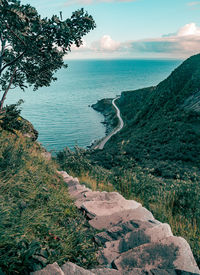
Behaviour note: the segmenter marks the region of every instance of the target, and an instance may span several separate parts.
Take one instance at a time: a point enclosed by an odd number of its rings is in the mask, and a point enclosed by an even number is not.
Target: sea
[[[105,126],[101,123],[104,119],[101,114],[93,110],[90,106],[94,103],[103,98],[113,98],[125,91],[133,90],[158,84],[160,81],[165,79],[177,66],[181,64],[182,60],[68,60],[68,69],[62,69],[56,73],[57,81],[52,83],[50,87],[45,87],[41,88],[37,91],[33,91],[30,87],[25,92],[16,89],[10,90],[6,100],[6,104],[16,103],[19,99],[23,99],[24,102],[21,107],[22,111],[22,116],[30,121],[39,132],[39,136],[38,140],[45,148],[53,153],[60,151],[67,147],[73,150],[75,145],[86,149],[93,141],[105,136]]]

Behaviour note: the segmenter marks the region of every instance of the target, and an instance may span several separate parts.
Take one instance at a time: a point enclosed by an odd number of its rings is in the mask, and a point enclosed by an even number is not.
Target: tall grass
[[[32,271],[40,269],[49,263],[57,262],[61,264],[66,261],[69,260],[85,267],[91,267],[96,263],[95,254],[95,246],[92,239],[95,232],[90,228],[81,213],[77,210],[69,196],[66,184],[63,181],[56,173],[57,165],[52,161],[46,160],[42,155],[43,149],[36,143],[27,138],[23,137],[20,133],[16,134],[9,133],[5,131],[0,131],[0,237],[0,268],[7,274],[28,274]]]

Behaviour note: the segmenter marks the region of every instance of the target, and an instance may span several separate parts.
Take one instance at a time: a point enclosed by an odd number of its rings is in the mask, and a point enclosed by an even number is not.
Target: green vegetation
[[[77,210],[68,194],[67,187],[63,180],[56,172],[58,168],[56,164],[44,158],[44,149],[37,143],[32,141],[30,138],[24,137],[20,131],[9,132],[0,128],[0,237],[0,268],[7,274],[28,274],[32,271],[40,269],[48,263],[52,263],[56,261],[61,264],[65,261],[69,260],[87,268],[92,266],[96,263],[95,256],[95,246],[92,239],[95,232],[91,229],[81,213]]]
[[[77,150],[73,152],[66,151],[58,153],[58,159],[63,168],[70,170],[96,188],[106,187],[115,189],[122,193],[126,198],[132,198],[138,200],[153,213],[156,218],[171,225],[174,234],[184,237],[190,244],[198,264],[200,265],[200,163],[200,109],[197,105],[200,88],[200,54],[188,59],[180,66],[165,80],[157,86],[133,91],[123,92],[117,103],[120,109],[125,125],[121,132],[111,138],[102,150]],[[73,165],[68,161],[73,157]]]
[[[28,86],[33,86],[35,91],[40,87],[49,86],[51,82],[56,80],[53,73],[65,66],[63,58],[66,53],[70,51],[71,46],[74,44],[78,47],[82,44],[82,37],[95,27],[95,23],[91,15],[90,15],[82,9],[73,12],[71,17],[63,21],[61,12],[60,17],[53,15],[50,19],[41,17],[38,13],[36,9],[28,4],[26,5],[21,4],[19,0],[0,0],[0,83],[1,91],[3,91],[0,102],[0,112],[3,108],[3,105],[7,94],[9,90],[18,87],[23,90]]]

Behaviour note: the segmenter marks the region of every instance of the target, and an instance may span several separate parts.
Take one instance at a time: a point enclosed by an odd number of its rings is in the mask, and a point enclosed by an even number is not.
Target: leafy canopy
[[[23,5],[17,0],[0,0],[0,86],[1,100],[0,111],[2,108],[7,92],[11,88],[19,87],[24,90],[27,84],[36,90],[40,87],[50,85],[51,81],[55,81],[54,73],[60,68],[65,67],[63,59],[64,55],[68,52],[74,43],[78,48],[82,43],[82,37],[96,27],[92,16],[82,9],[73,12],[71,17],[65,20],[62,19],[62,12],[59,18],[56,14],[49,18],[41,18],[36,9],[29,5]]]

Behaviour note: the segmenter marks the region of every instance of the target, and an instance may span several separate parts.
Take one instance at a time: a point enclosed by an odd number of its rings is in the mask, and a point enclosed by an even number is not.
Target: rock
[[[139,207],[135,209],[119,211],[118,213],[113,213],[115,214],[110,215],[95,217],[93,220],[89,221],[90,225],[94,228],[100,230],[104,229],[108,229],[114,226],[114,225],[118,225],[119,223],[123,223],[132,220],[138,220],[143,221],[154,220],[154,218],[151,212],[146,209],[146,208],[139,206]]]
[[[157,225],[161,224],[161,223],[155,220],[151,221],[145,221],[131,220],[126,222],[125,222],[118,225],[114,226],[103,232],[96,234],[95,239],[95,240],[99,245],[103,245],[107,242],[109,241],[113,241],[118,240],[124,237],[127,233],[131,232],[135,232],[135,231],[149,228],[149,229]]]
[[[81,208],[91,215],[96,216],[109,216],[115,213],[117,213],[126,210],[133,210],[138,208],[138,207],[142,205],[133,200],[127,200],[123,198],[123,199],[115,201],[87,201],[82,204]]]
[[[62,272],[63,270],[64,275],[95,275],[94,273],[81,267],[80,267],[73,263],[69,262],[68,262],[62,266],[61,265]]]
[[[160,242],[165,245],[170,245],[171,243],[178,248],[178,254],[176,259],[173,263],[175,268],[181,270],[194,273],[200,274],[200,271],[196,263],[192,253],[191,249],[189,245],[185,239],[181,237],[177,237],[173,236],[165,239]]]
[[[142,245],[146,243],[157,242],[165,238],[172,236],[171,227],[167,224],[163,224],[161,223],[157,225],[156,226],[144,229],[137,229],[131,232],[126,234],[124,237],[119,239],[120,240],[110,242],[106,242],[106,247],[99,252],[99,257],[98,259],[100,264],[109,264],[123,253],[135,247]]]
[[[177,275],[175,271],[175,270],[170,269],[170,270],[157,269],[153,269],[149,271],[143,269],[137,268],[135,268],[131,271],[121,273],[124,275]]]
[[[56,262],[55,263],[47,265],[44,269],[34,272],[29,273],[32,275],[65,275],[61,268],[60,268]]]
[[[199,270],[196,264],[194,259],[190,248],[187,242],[183,238],[179,237],[174,237],[169,237],[158,242],[154,243],[145,244],[130,250],[128,252],[122,253],[120,257],[114,261],[113,266],[119,270],[131,271],[133,267],[134,268],[142,268],[146,270],[157,269],[178,269],[199,274]]]
[[[181,270],[176,269],[175,272],[176,270],[176,275],[197,275],[200,273],[192,273],[187,271]]]
[[[101,268],[99,269],[92,269],[91,271],[96,275],[120,275],[123,274],[119,271],[114,269],[105,268]]]
[[[79,208],[81,208],[82,204],[87,201],[112,201],[112,202],[120,200],[124,200],[123,196],[116,192],[108,192],[93,191],[86,193],[85,193],[84,197],[76,201],[76,206]]]

